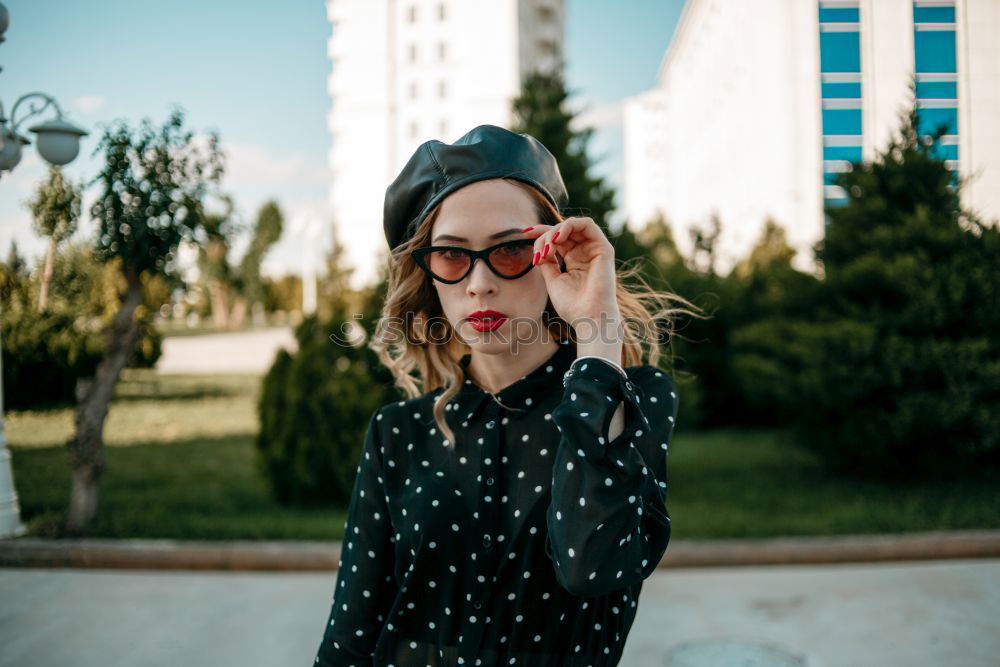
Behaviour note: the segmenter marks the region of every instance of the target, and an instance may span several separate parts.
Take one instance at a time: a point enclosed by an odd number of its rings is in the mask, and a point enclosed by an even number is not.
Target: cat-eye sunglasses
[[[529,272],[535,266],[532,262],[535,239],[517,239],[504,242],[479,250],[458,246],[428,246],[415,249],[410,252],[418,266],[433,278],[443,283],[450,284],[458,283],[470,273],[476,259],[482,259],[497,276],[510,280],[517,279]]]

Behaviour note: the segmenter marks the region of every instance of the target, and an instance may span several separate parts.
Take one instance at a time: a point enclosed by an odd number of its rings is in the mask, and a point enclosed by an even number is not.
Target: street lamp
[[[42,158],[54,165],[61,166],[67,164],[78,156],[81,138],[89,133],[68,122],[61,108],[54,98],[43,93],[35,92],[23,95],[14,103],[9,120],[5,115],[2,103],[0,103],[0,175],[13,169],[21,160],[23,146],[32,143],[18,132],[18,128],[27,118],[42,114],[50,105],[55,109],[56,117],[27,129],[37,135],[37,149]],[[26,534],[27,529],[20,521],[18,500],[13,478],[10,453],[7,447],[4,426],[3,407],[2,356],[0,354],[0,538],[15,537]],[[0,2],[0,44],[5,40],[3,36],[10,24],[10,17],[7,8]],[[27,101],[26,114],[18,117],[18,110]]]

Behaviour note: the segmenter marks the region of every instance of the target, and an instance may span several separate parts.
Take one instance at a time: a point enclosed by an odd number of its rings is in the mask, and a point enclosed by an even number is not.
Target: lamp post
[[[18,128],[28,118],[41,114],[51,106],[56,111],[56,117],[27,128],[36,135],[37,149],[42,158],[54,165],[61,166],[67,164],[78,156],[81,138],[89,133],[68,122],[61,108],[54,98],[42,92],[33,92],[21,96],[12,107],[10,118],[6,117],[2,103],[0,103],[0,176],[6,171],[12,170],[21,160],[23,146],[30,144],[30,140],[18,133]],[[10,453],[6,445],[3,411],[2,353],[0,354],[0,538],[15,537],[25,534],[28,530],[20,521],[18,500],[13,478]],[[4,41],[4,35],[10,23],[9,11],[0,2],[0,44]],[[25,109],[25,114],[17,115],[20,109]],[[0,303],[0,316],[2,316],[2,303]]]

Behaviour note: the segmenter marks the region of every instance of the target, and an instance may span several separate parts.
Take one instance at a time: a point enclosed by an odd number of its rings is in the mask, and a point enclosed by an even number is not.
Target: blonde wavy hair
[[[441,207],[440,203],[424,219],[411,238],[393,250],[389,259],[387,293],[370,347],[395,378],[395,383],[409,399],[444,388],[432,407],[434,419],[446,439],[445,446],[454,446],[455,436],[444,417],[444,407],[460,390],[466,378],[460,360],[472,349],[460,340],[447,320],[430,278],[414,261],[409,251],[429,245],[433,226]],[[639,265],[627,266],[623,263],[616,271],[616,294],[621,316],[625,324],[621,366],[626,367],[645,364],[658,366],[661,356],[661,336],[671,341],[674,334],[674,322],[677,315],[686,314],[698,317],[699,307],[674,293],[653,290],[641,276]],[[503,178],[528,193],[533,199],[540,223],[553,226],[565,219],[547,198],[534,187],[516,179]],[[549,298],[542,315],[542,325],[556,341],[570,340],[575,345],[575,332],[569,324],[557,315]],[[389,332],[387,323],[402,323],[402,330]],[[641,332],[656,332],[654,336],[644,337]]]

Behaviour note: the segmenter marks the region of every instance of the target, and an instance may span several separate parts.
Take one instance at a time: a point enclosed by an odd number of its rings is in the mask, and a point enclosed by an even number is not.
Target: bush
[[[928,340],[880,334],[874,325],[846,319],[827,323],[787,323],[789,344],[769,358],[779,370],[773,376],[790,380],[779,392],[767,386],[762,393],[775,400],[791,415],[797,441],[820,455],[831,470],[857,477],[896,480],[917,476],[956,476],[979,465],[995,465],[1000,447],[1000,415],[988,408],[1000,399],[1000,365],[986,340]]]
[[[345,347],[332,342],[327,335],[341,329],[345,319],[335,318],[323,326],[314,317],[308,317],[296,329],[299,350],[294,356],[282,349],[263,381],[259,409],[261,428],[257,439],[258,467],[268,480],[275,499],[282,504],[307,505],[330,503],[347,504],[354,483],[366,429],[372,415],[378,408],[400,397],[392,387],[391,377],[368,347]]]
[[[816,248],[826,272],[821,303],[838,315],[832,320],[815,315],[812,325],[798,328],[799,337],[789,341],[788,355],[799,358],[795,413],[800,436],[836,467],[862,475],[893,476],[957,474],[1000,463],[1000,311],[1000,231],[961,207],[962,183],[952,188],[952,175],[933,149],[938,136],[918,137],[915,105],[886,151],[871,163],[858,164],[837,178],[849,197],[843,206],[829,208],[826,235]]]
[[[153,317],[149,315],[142,318],[139,322],[140,334],[135,347],[130,354],[127,364],[129,368],[154,368],[162,353],[163,335],[153,323]]]
[[[39,313],[32,309],[19,308],[5,311],[2,321],[2,357],[5,408],[24,409],[70,402],[75,404],[75,387],[77,378],[93,374],[101,357],[103,342],[99,334],[85,330],[77,325],[77,319],[68,313],[58,312]]]

